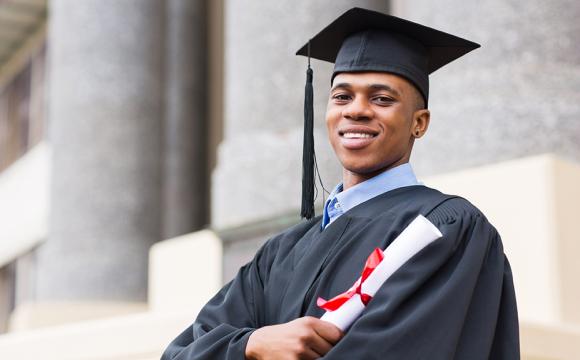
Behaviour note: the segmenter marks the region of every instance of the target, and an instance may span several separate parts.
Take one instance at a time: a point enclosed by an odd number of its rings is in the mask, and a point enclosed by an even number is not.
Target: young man
[[[196,321],[170,344],[162,359],[351,359],[519,359],[518,320],[511,273],[498,233],[479,210],[464,199],[443,194],[418,183],[409,162],[414,140],[424,135],[429,126],[428,95],[428,74],[477,47],[475,43],[391,16],[356,8],[345,13],[312,39],[299,53],[335,63],[326,117],[329,140],[343,168],[343,179],[326,202],[323,216],[301,223],[268,241],[248,264],[201,311]],[[360,318],[344,333],[333,325],[319,319],[324,312],[317,304],[317,297],[330,298],[346,290],[359,277],[368,255],[376,248],[385,249],[418,214],[425,215],[444,236],[422,250],[396,271],[368,303]]]

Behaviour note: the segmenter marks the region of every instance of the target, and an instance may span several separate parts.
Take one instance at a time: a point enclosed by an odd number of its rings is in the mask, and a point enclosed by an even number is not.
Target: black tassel
[[[313,125],[313,72],[310,66],[310,57],[307,72],[305,91],[304,112],[304,129],[303,152],[302,194],[301,217],[309,220],[314,217],[314,170],[315,160]]]

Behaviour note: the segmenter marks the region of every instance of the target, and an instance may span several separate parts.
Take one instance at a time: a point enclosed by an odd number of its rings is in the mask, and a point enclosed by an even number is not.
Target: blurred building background
[[[191,322],[202,304],[247,261],[267,237],[299,221],[303,90],[306,60],[292,55],[309,37],[353,5],[388,12],[481,42],[483,47],[431,76],[432,125],[427,136],[417,143],[412,163],[420,178],[428,185],[465,196],[481,208],[500,231],[513,268],[520,313],[523,359],[580,359],[580,237],[576,228],[580,211],[580,63],[580,4],[572,0],[539,1],[379,0],[302,0],[269,2],[253,0],[0,0],[0,333],[0,359],[157,359],[166,344]],[[332,65],[315,61],[315,132],[318,162],[327,189],[339,182],[340,167],[327,143],[323,118]]]

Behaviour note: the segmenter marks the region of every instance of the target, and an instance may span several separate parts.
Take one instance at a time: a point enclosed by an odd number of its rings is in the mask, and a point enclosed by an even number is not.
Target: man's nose
[[[373,111],[369,102],[366,98],[362,97],[355,97],[352,102],[345,107],[343,111],[343,117],[353,120],[362,121],[370,119],[373,115]]]

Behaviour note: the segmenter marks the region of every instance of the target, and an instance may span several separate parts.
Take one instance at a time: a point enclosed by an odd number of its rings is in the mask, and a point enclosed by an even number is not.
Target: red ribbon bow
[[[376,248],[368,257],[360,277],[349,290],[329,300],[325,300],[319,297],[317,300],[317,305],[323,309],[328,311],[332,311],[336,310],[356,294],[359,294],[360,298],[365,307],[372,298],[371,295],[362,293],[362,284],[374,270],[383,259],[385,257],[381,249]]]

